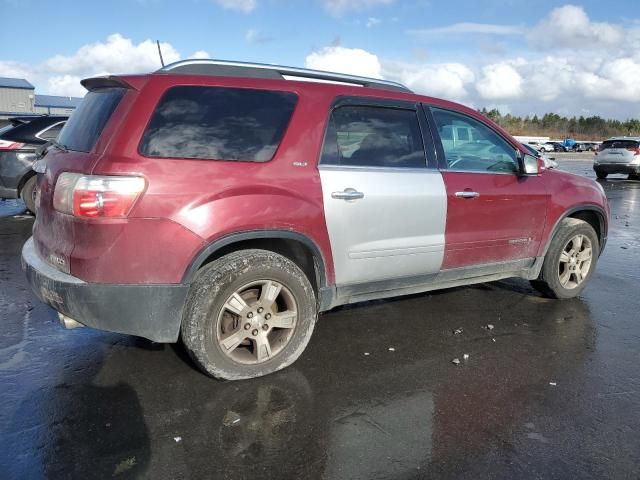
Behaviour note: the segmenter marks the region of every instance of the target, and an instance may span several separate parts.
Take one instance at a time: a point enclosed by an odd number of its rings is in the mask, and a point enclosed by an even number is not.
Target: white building
[[[19,116],[38,115],[70,115],[78,105],[82,99],[75,97],[70,97],[46,95],[39,95],[35,94],[35,87],[25,79],[0,77],[0,127],[7,123],[8,118]]]

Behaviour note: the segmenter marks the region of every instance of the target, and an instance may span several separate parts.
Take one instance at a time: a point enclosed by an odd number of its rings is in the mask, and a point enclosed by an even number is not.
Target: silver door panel
[[[337,285],[343,285],[434,273],[439,271],[443,262],[447,205],[446,189],[441,174],[436,170],[320,166],[320,172],[326,221],[331,245]],[[363,193],[362,199],[348,200],[331,197],[337,192],[352,190]]]

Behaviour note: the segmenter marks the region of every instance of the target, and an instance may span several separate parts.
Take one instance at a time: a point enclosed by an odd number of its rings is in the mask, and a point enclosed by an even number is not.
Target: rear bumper
[[[640,174],[640,164],[618,163],[600,163],[593,166],[594,170],[602,172],[609,174]]]
[[[22,251],[22,267],[35,294],[45,303],[64,315],[71,318],[84,325],[102,330],[139,336],[158,342],[175,342],[178,338],[183,309],[189,286],[181,284],[160,285],[156,284],[113,284],[87,283],[71,275],[60,272],[38,257],[32,237],[25,244]]]

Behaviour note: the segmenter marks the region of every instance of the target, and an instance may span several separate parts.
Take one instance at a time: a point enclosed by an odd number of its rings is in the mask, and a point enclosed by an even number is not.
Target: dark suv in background
[[[68,117],[64,116],[26,116],[10,118],[10,124],[0,129],[0,198],[21,198],[31,212],[35,213],[36,174],[31,167],[37,156],[37,150],[45,144],[56,139]]]

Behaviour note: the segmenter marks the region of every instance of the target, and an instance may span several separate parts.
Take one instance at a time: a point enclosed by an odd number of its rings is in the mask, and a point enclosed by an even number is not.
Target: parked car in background
[[[558,163],[552,158],[551,158],[544,153],[537,150],[532,146],[527,144],[521,144],[531,155],[541,158],[544,162],[546,168],[549,169],[558,167]]]
[[[552,142],[550,141],[540,145],[538,149],[541,152],[565,152],[568,150],[566,146],[559,142]]]
[[[578,143],[576,150],[578,152],[592,151],[596,151],[598,147],[598,144],[593,142],[580,142],[582,143]]]
[[[21,198],[31,212],[35,213],[36,179],[36,173],[31,168],[36,157],[38,148],[50,141],[55,140],[66,121],[68,117],[64,116],[26,116],[10,118],[10,124],[0,130],[0,198]]]
[[[413,93],[401,83],[271,65],[202,60],[179,61],[149,75],[120,75],[83,80],[88,92],[45,158],[46,171],[39,176],[38,216],[22,252],[23,268],[36,295],[59,312],[66,327],[85,326],[145,337],[158,342],[175,342],[181,338],[193,360],[212,377],[235,380],[265,375],[289,366],[302,354],[313,332],[318,313],[345,304],[515,277],[525,278],[549,298],[572,298],[581,293],[592,275],[607,238],[609,210],[603,188],[593,180],[549,169],[499,126],[470,107]]]
[[[612,137],[601,144],[596,154],[593,167],[596,174],[599,179],[605,179],[610,174],[627,174],[629,179],[640,179],[640,137]]]

